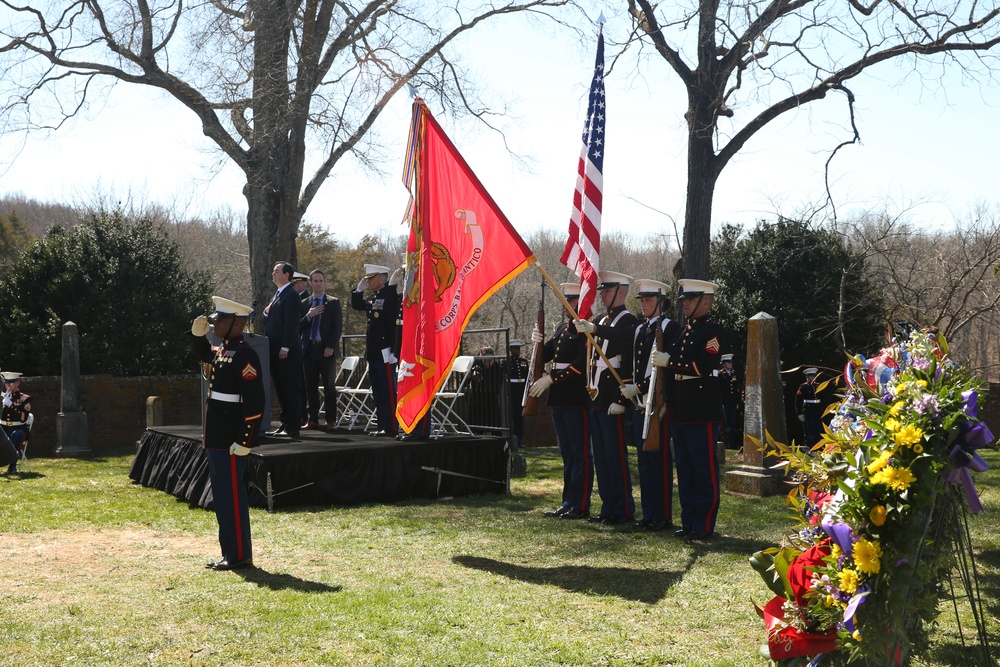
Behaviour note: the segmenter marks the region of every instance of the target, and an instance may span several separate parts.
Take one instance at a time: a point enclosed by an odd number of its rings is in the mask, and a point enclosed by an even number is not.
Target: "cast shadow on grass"
[[[15,472],[13,473],[4,473],[2,476],[10,480],[22,480],[41,479],[47,477],[43,473],[37,472]]]
[[[342,586],[333,586],[323,583],[304,580],[286,573],[272,573],[257,567],[250,567],[234,570],[241,578],[262,588],[267,588],[274,591],[287,590],[293,590],[306,593],[335,593],[342,591]]]
[[[453,557],[453,562],[465,567],[503,576],[530,584],[546,584],[560,587],[567,591],[595,595],[610,595],[647,604],[654,604],[663,599],[670,588],[679,581],[694,562],[693,554],[686,567],[676,571],[669,571],[632,568],[598,567],[568,565],[553,567],[533,567],[501,562],[493,559],[465,555]]]

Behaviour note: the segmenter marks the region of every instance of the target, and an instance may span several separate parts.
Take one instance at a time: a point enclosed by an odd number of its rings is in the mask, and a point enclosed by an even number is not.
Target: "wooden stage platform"
[[[489,493],[509,493],[510,467],[509,445],[503,438],[475,436],[446,436],[439,439],[422,441],[401,441],[344,430],[331,432],[303,431],[300,439],[262,438],[261,445],[248,455],[247,480],[252,505],[270,509],[306,505],[345,505],[372,502],[391,502],[412,498],[456,497]],[[205,508],[211,507],[212,496],[200,425],[150,427],[143,433],[129,475],[136,483],[161,490]]]

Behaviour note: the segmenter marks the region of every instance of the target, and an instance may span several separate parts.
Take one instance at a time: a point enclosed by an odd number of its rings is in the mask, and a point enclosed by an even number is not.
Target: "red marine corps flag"
[[[410,433],[431,407],[436,392],[440,389],[458,353],[463,331],[475,310],[493,294],[536,260],[534,256],[430,113],[422,99],[415,99],[404,178],[413,198],[407,214],[410,223],[405,290],[403,297],[403,325],[398,377],[397,419],[405,432]]]

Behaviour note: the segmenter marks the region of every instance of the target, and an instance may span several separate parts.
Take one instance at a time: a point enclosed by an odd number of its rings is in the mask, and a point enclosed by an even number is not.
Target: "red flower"
[[[809,589],[816,569],[824,565],[823,559],[830,554],[830,543],[828,539],[806,550],[797,557],[788,568],[787,577],[798,607],[806,607],[805,595]]]

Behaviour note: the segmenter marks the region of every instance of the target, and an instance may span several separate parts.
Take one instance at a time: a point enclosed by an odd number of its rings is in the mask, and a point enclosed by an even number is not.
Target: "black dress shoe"
[[[633,528],[643,530],[652,523],[652,520],[644,518],[642,520],[634,522]]]
[[[206,563],[205,567],[209,569],[214,569],[221,563],[225,562],[225,558],[220,558],[217,560]]]
[[[284,425],[280,425],[279,427],[271,431],[265,433],[266,436],[273,437],[282,437],[286,434]]]
[[[232,562],[222,559],[213,564],[209,564],[208,568],[218,571],[226,571],[246,567],[252,567],[253,565],[252,559],[245,559],[241,561]]]
[[[651,521],[642,528],[643,532],[658,532],[667,529],[667,524],[662,521]]]
[[[710,532],[700,531],[691,531],[685,536],[687,540],[697,541],[710,539],[714,534]]]
[[[296,439],[300,438],[300,430],[288,431],[287,430],[284,432],[284,436],[287,437],[291,438]]]
[[[580,512],[574,509],[569,509],[571,510],[559,516],[560,519],[573,520],[590,520],[590,516],[589,512]]]
[[[679,538],[684,538],[688,536],[691,532],[689,529],[681,528],[674,531],[673,536]]]
[[[547,517],[559,517],[571,511],[571,506],[567,505],[563,505],[556,509],[543,512],[543,515]]]
[[[620,516],[610,516],[602,518],[601,522],[602,525],[619,525],[627,522],[628,518]]]
[[[590,523],[602,523],[605,518],[605,517],[598,515],[596,516],[589,516],[586,520]]]

